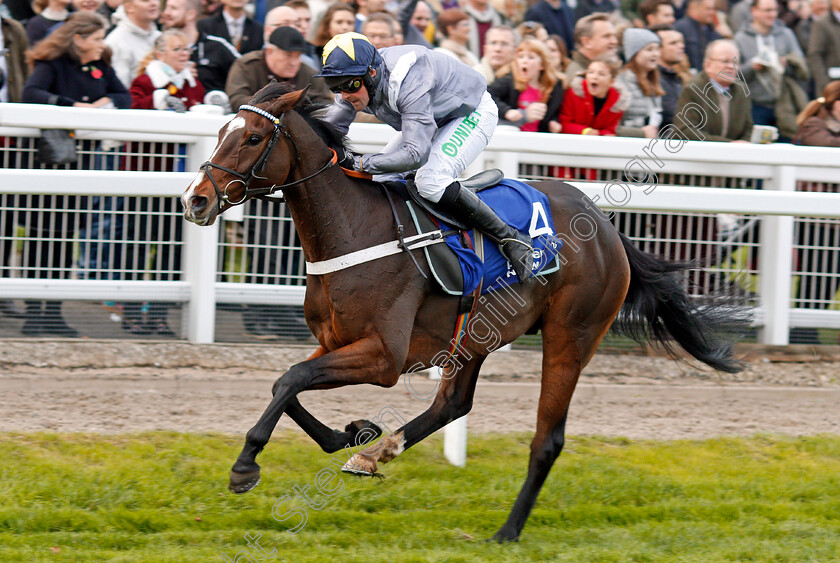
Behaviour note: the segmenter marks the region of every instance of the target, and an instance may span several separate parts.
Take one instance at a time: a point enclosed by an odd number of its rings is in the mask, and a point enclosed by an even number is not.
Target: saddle
[[[519,282],[519,277],[496,243],[488,239],[477,229],[472,230],[430,206],[417,192],[412,181],[372,182],[388,200],[397,229],[397,239],[317,262],[306,262],[306,275],[325,275],[406,251],[423,277],[427,277],[411,250],[422,249],[435,279],[446,293],[462,297],[462,306],[468,296],[488,293]],[[546,194],[519,180],[505,179],[499,170],[489,170],[476,175],[461,184],[467,188],[482,193],[478,196],[496,212],[500,219],[519,231],[530,235],[533,245],[533,276],[542,276],[555,272],[560,268],[561,259],[559,253],[565,243],[554,230],[550,203]],[[345,175],[370,180],[370,175],[344,169]],[[411,218],[409,228],[414,234],[406,232],[405,219],[407,214]]]
[[[422,247],[432,275],[445,293],[464,298],[479,288],[482,294],[519,281],[496,245],[490,242],[485,246],[485,235],[458,221],[430,205],[418,192],[412,178],[405,181],[383,182],[382,185],[389,199],[396,199],[407,208],[414,228],[414,233],[407,230],[405,234],[419,236],[442,231],[446,243]],[[546,275],[559,269],[559,250],[563,242],[553,237],[551,216],[546,197],[524,183],[504,178],[500,170],[490,169],[461,182],[462,187],[478,192],[501,186],[481,198],[497,201],[490,203],[503,219],[524,232],[535,231],[542,233],[548,230],[552,235],[551,239],[534,238],[535,248],[535,275]],[[535,224],[536,206],[544,211]],[[513,199],[504,199],[507,192]],[[398,216],[394,206],[394,216]]]
[[[393,181],[383,182],[384,187],[395,194],[407,208],[412,218],[415,234],[419,235],[441,230],[441,221],[452,229],[444,229],[445,234],[452,235],[458,233],[463,248],[474,248],[475,244],[469,237],[468,232],[470,228],[443,211],[435,209],[418,191],[412,175],[404,181]],[[462,296],[464,289],[464,278],[460,258],[445,244],[427,246],[423,249],[433,276],[444,291],[448,294]],[[502,171],[497,169],[489,169],[460,182],[462,187],[476,192],[498,185],[504,177]]]

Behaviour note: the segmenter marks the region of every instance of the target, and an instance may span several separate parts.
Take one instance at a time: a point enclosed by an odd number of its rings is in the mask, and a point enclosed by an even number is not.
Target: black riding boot
[[[502,221],[491,208],[481,201],[475,193],[468,189],[462,188],[458,182],[453,182],[446,189],[439,203],[440,206],[458,220],[481,231],[498,243],[503,254],[510,262],[519,279],[523,281],[532,276],[533,260],[533,246],[530,238]]]

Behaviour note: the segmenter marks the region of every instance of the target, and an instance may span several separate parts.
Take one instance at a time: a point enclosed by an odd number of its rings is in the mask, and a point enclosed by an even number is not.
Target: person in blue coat
[[[703,70],[703,62],[705,51],[708,45],[714,41],[723,38],[716,30],[714,25],[716,16],[715,5],[715,0],[688,0],[685,16],[674,23],[673,28],[683,34],[685,45],[685,50],[692,68],[698,71]]]
[[[533,21],[542,23],[549,35],[556,35],[561,37],[565,43],[569,53],[575,48],[574,37],[574,29],[576,20],[574,12],[568,5],[565,0],[540,0],[532,5],[526,12],[524,17],[525,21]]]

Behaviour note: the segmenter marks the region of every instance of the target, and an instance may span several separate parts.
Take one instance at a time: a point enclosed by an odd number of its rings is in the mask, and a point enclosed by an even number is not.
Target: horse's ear
[[[299,95],[296,102],[295,102],[293,107],[295,107],[301,103],[305,99],[309,89],[310,89],[311,85],[308,84],[305,88],[300,91],[299,90]]]
[[[269,107],[270,112],[276,115],[290,110],[304,101],[310,86],[308,84],[304,89],[287,93],[273,101]]]

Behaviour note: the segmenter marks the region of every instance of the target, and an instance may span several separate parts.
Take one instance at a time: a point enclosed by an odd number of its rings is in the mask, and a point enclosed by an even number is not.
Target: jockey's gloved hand
[[[178,113],[183,113],[187,111],[187,109],[184,103],[181,99],[171,95],[170,95],[165,98],[165,103],[169,109]]]
[[[343,149],[343,155],[341,150],[337,153],[338,157],[338,162],[341,167],[350,170],[359,170],[359,159],[360,155],[348,149]]]

